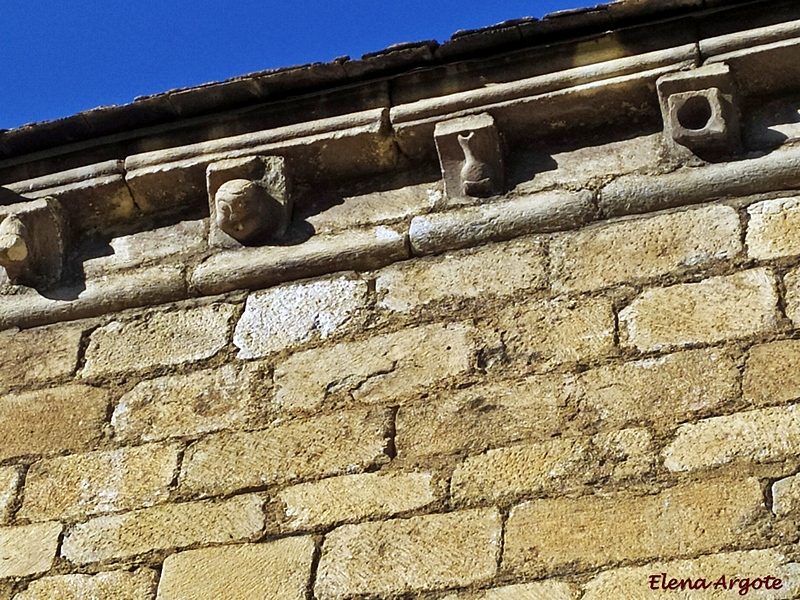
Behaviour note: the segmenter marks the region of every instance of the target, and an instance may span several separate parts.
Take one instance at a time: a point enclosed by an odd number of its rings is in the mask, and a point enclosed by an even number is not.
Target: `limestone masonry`
[[[800,5],[794,0],[623,0],[608,5],[456,33],[450,41],[402,44],[369,56],[249,75],[0,133],[0,600],[586,600],[800,598]]]

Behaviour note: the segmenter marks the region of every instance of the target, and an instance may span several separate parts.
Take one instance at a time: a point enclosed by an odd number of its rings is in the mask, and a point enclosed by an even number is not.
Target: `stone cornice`
[[[0,250],[11,278],[0,296],[0,327],[26,327],[170,301],[262,287],[334,271],[375,269],[402,259],[526,235],[571,229],[596,220],[683,206],[715,199],[800,188],[800,149],[794,145],[800,130],[792,94],[800,90],[800,11],[782,2],[757,2],[734,8],[707,9],[679,16],[699,25],[712,9],[717,19],[775,6],[786,21],[715,35],[679,30],[674,21],[592,35],[542,48],[518,49],[461,63],[461,73],[445,71],[414,98],[386,78],[295,100],[300,112],[289,117],[286,105],[272,106],[272,121],[260,113],[231,113],[221,120],[216,134],[200,142],[209,125],[201,119],[185,120],[177,138],[171,128],[118,136],[102,147],[80,142],[60,158],[55,150],[1,161],[0,225],[37,199],[64,211],[64,250],[56,272],[42,272]],[[289,228],[244,241],[219,233],[219,226],[236,238],[237,227],[222,226],[220,203],[238,202],[235,195],[221,201],[219,184],[228,181],[264,197],[293,221]],[[560,176],[559,148],[579,149],[589,134],[604,144],[645,144],[653,153],[612,170],[599,168],[585,176]],[[32,240],[47,222],[31,216],[4,234],[10,249]],[[699,127],[684,122],[695,104],[710,112]],[[81,166],[53,173],[46,172],[63,157]],[[419,82],[431,78],[431,69],[395,76]],[[471,85],[491,68],[496,80],[490,85]],[[254,222],[249,206],[229,208]],[[451,93],[429,94],[452,80]],[[441,164],[445,187],[432,175]],[[279,125],[254,130],[259,119]],[[259,167],[257,157],[282,157]],[[105,151],[136,150],[110,158]],[[39,176],[13,179],[16,175],[43,171]]]

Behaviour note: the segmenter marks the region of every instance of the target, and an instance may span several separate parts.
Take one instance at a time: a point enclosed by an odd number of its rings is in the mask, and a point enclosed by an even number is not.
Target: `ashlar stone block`
[[[102,572],[95,575],[75,574],[46,577],[31,582],[26,589],[15,596],[14,600],[125,600],[152,600],[159,574],[151,569],[142,568],[134,571],[114,571]]]
[[[100,516],[74,527],[62,543],[61,555],[69,561],[82,564],[124,558],[158,550],[187,547],[196,544],[215,544],[248,541],[261,533],[264,525],[263,500],[255,495],[249,494],[231,498],[220,502],[206,501],[163,505],[115,515]]]
[[[372,466],[388,462],[389,427],[390,411],[382,408],[342,412],[308,419],[277,424],[261,431],[212,434],[191,445],[185,455],[180,482],[182,488],[193,493],[208,495],[227,493],[239,489],[302,481],[321,477],[356,473]]]
[[[187,374],[165,376],[139,383],[129,392],[122,396],[113,414],[111,422],[117,438],[122,442],[157,441],[174,437],[193,437],[219,430],[243,428],[258,421],[267,411],[271,378],[265,371],[265,367],[250,363],[225,364],[218,369],[206,369]]]
[[[32,575],[48,571],[51,567],[56,556],[58,542],[62,529],[62,524],[54,522],[44,523],[14,527],[0,528],[0,580],[9,577],[20,577]]]
[[[257,600],[305,600],[311,574],[312,559],[315,546],[312,537],[294,537],[262,544],[242,544],[186,551],[171,555],[165,560],[156,600],[171,600],[239,598]]]
[[[343,526],[327,535],[323,547],[315,589],[316,597],[322,600],[341,600],[359,595],[386,596],[456,587],[463,587],[488,581],[495,576],[501,539],[501,518],[496,509],[480,509],[452,513]]]
[[[800,405],[754,410],[705,419],[696,423],[686,424],[679,428],[674,439],[664,451],[664,464],[670,471],[679,472],[713,467],[735,462],[752,462],[756,463],[778,461],[800,455]]]
[[[747,228],[746,241],[749,256],[756,259],[765,260],[794,256],[800,254],[800,198],[781,198],[754,203],[748,207],[749,220]]]
[[[778,297],[775,279],[770,270],[761,268],[740,272],[729,276],[713,277],[699,282],[646,290],[619,314],[622,344],[643,351],[654,351],[703,343],[707,344],[738,339],[775,330],[779,326]]]
[[[90,515],[140,508],[164,502],[168,499],[169,489],[177,470],[179,450],[177,446],[152,444],[142,446],[67,456],[40,461],[32,465],[26,477],[24,501],[19,513],[21,517],[34,521],[53,519],[65,520]]]
[[[282,408],[313,409],[332,396],[347,397],[366,403],[374,403],[391,398],[403,398],[427,388],[437,381],[468,372],[472,367],[475,344],[473,327],[461,324],[444,325],[436,324],[401,330],[395,333],[376,335],[362,341],[341,343],[335,346],[310,350],[296,354],[277,365],[275,371],[276,401]]]
[[[129,371],[138,371],[163,365],[173,365],[201,360],[213,356],[227,344],[234,306],[222,304],[171,312],[152,312],[135,321],[115,321],[98,329],[92,333],[86,353],[86,364],[80,375],[85,378],[117,374]]]
[[[20,456],[84,450],[90,448],[101,437],[109,401],[108,392],[102,389],[81,385],[70,385],[60,387],[4,396],[0,398],[0,460]]]
[[[592,496],[535,500],[513,507],[506,525],[503,568],[513,573],[539,576],[561,570],[568,565],[572,568],[591,568],[624,561],[676,558],[714,552],[734,544],[745,544],[758,536],[757,523],[768,518],[759,481],[755,478],[739,479],[725,478],[683,484],[652,495],[639,496],[625,492],[610,496]]]
[[[52,326],[0,333],[0,389],[20,385],[29,385],[49,380],[67,377],[73,373],[77,366],[82,330],[81,326],[60,324]]]
[[[317,482],[301,484],[284,489],[276,495],[282,506],[285,517],[284,527],[290,530],[306,530],[321,526],[385,517],[421,508],[436,501],[440,495],[431,473],[396,473],[367,473],[328,478]]]
[[[261,357],[311,340],[316,334],[325,339],[337,332],[366,305],[368,289],[366,281],[354,276],[346,276],[287,285],[252,294],[248,297],[244,312],[237,324],[234,335],[234,343],[240,350],[238,357],[245,359]]]
[[[17,496],[17,492],[21,478],[18,470],[14,467],[4,467],[0,469],[0,524],[4,523],[8,520],[13,505]]]

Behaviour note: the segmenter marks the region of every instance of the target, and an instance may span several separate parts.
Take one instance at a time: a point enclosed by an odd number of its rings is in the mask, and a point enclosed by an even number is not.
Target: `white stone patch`
[[[247,299],[245,310],[235,329],[234,343],[240,350],[238,357],[243,359],[256,358],[308,341],[317,333],[323,338],[328,337],[348,321],[354,313],[365,305],[367,298],[367,285],[365,281],[352,277],[341,277],[284,286],[252,294]]]
[[[800,237],[798,233],[800,226],[800,198],[780,198],[756,203],[748,207],[749,220],[746,237],[749,257],[764,260],[800,255]]]
[[[0,470],[0,523],[5,523],[10,515],[10,508],[16,496],[17,490],[19,483],[19,474],[15,467],[5,467]]]

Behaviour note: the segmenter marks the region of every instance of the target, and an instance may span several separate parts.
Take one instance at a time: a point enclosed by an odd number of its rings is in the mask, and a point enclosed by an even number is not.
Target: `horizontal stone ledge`
[[[109,312],[176,301],[187,297],[187,287],[182,266],[157,266],[130,272],[122,272],[109,277],[87,280],[84,288],[75,285],[58,289],[46,296],[31,288],[25,288],[21,294],[0,295],[0,329],[15,327],[26,328],[58,322],[98,316]]]
[[[693,60],[696,55],[696,47],[692,44],[596,63],[507,83],[498,84],[473,90],[451,94],[447,96],[425,99],[391,108],[391,124],[404,123],[436,116],[438,117],[463,110],[550,92],[614,77],[631,74]]]
[[[396,164],[398,152],[388,127],[388,109],[382,108],[337,117],[164,150],[130,156],[125,160],[126,180],[137,206],[146,213],[172,209],[205,200],[207,196],[206,167],[216,161],[259,155],[281,155],[288,158],[296,175],[301,178],[316,178],[321,173],[345,178],[384,170]]]
[[[800,38],[800,19],[745,31],[727,34],[711,38],[700,40],[699,44],[701,55],[707,57],[723,54],[745,48],[751,48],[757,45],[767,44],[793,38]]]
[[[76,231],[104,230],[113,226],[120,221],[129,219],[136,215],[137,210],[124,178],[124,162],[120,160],[112,160],[36,178],[4,185],[3,187],[13,193],[20,195],[19,201],[51,197],[61,202],[67,212],[72,228]]]
[[[602,188],[599,199],[599,206],[602,218],[645,213],[687,205],[702,203],[717,198],[741,196],[800,187],[800,147],[789,147],[758,158],[692,168],[685,168],[663,175],[631,175],[623,176]]]
[[[800,83],[800,62],[797,58],[800,47],[800,39],[789,38],[753,47],[747,47],[707,58],[707,63],[726,63],[735,75],[740,95],[766,97],[788,93],[794,93]]]
[[[412,252],[416,255],[429,255],[494,241],[501,241],[532,233],[543,233],[576,228],[593,220],[596,212],[592,192],[585,191],[576,193],[556,191],[535,194],[521,198],[416,217],[412,220],[409,235]]]
[[[658,78],[665,74],[694,68],[696,61],[687,59],[664,66],[566,87],[552,91],[495,102],[471,103],[452,107],[452,112],[402,122],[398,121],[392,123],[396,141],[405,155],[421,160],[434,152],[434,131],[436,124],[443,120],[485,113],[492,115],[506,138],[520,142],[534,139],[562,129],[557,128],[559,123],[574,126],[581,123],[591,123],[596,126],[602,123],[617,123],[626,117],[629,106],[636,106],[643,110],[650,106],[653,111],[657,110],[657,98],[652,91]]]
[[[255,146],[289,141],[299,138],[344,131],[351,128],[367,126],[385,120],[387,109],[379,108],[361,112],[280,127],[167,149],[143,153],[126,157],[125,168],[130,171],[156,165],[190,159],[205,155],[231,152]]]
[[[300,245],[279,247],[255,247],[221,252],[211,257],[195,269],[191,277],[191,286],[204,295],[212,295],[240,289],[258,289],[289,281],[341,271],[377,269],[397,261],[409,258],[409,253],[406,233],[386,226],[381,226],[368,230],[352,230],[334,235],[313,237]]]
[[[110,160],[30,179],[3,184],[3,186],[19,194],[33,194],[40,191],[42,196],[50,189],[104,177],[124,174],[124,160]]]

